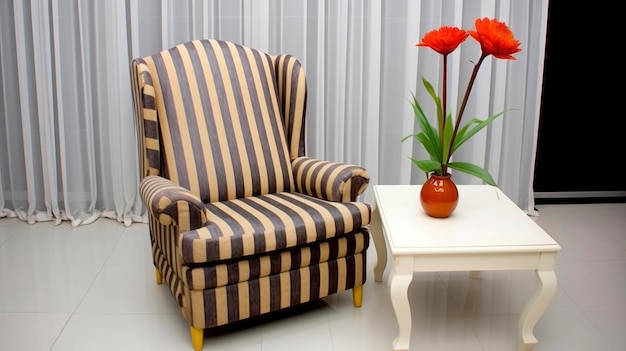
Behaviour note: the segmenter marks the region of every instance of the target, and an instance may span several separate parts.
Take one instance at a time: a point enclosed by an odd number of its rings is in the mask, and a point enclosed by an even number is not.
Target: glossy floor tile
[[[115,221],[102,218],[91,224],[74,228],[65,222],[58,225],[48,222],[30,225],[13,218],[1,218],[0,223],[0,350],[41,351],[113,350],[120,351],[192,351],[188,328],[167,288],[155,284],[146,224],[137,224],[127,227]],[[626,351],[626,204],[576,204],[572,205],[538,205],[539,217],[532,218],[562,246],[557,258],[556,271],[559,286],[551,304],[533,331],[539,342],[533,351]],[[464,272],[416,273],[408,291],[412,318],[411,351],[515,351],[517,347],[517,325],[520,313],[534,289],[534,273],[529,271],[503,271],[499,272],[481,272],[478,279],[472,279]],[[392,350],[392,342],[398,330],[387,288],[388,267],[380,283],[373,281],[373,267],[376,262],[376,252],[373,242],[368,251],[368,280],[364,288],[363,307],[353,308],[351,292],[347,292],[289,310],[205,332],[204,350],[273,351],[281,350],[378,351]]]

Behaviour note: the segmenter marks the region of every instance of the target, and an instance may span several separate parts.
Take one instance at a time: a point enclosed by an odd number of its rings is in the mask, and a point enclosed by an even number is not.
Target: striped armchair
[[[360,307],[362,299],[362,287],[366,280],[366,251],[369,245],[370,205],[356,200],[368,185],[369,177],[366,169],[353,165],[315,159],[305,154],[306,80],[300,61],[290,55],[275,56],[231,42],[216,40],[194,40],[150,56],[132,60],[131,69],[141,175],[140,194],[148,212],[150,237],[157,284],[165,282],[190,326],[193,349],[203,349],[204,330],[283,309],[351,289],[354,306]]]

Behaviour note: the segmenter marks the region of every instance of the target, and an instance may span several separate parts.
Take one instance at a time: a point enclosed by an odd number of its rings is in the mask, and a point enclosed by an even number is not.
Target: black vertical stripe
[[[168,168],[176,169],[178,174],[178,183],[183,186],[188,187],[189,181],[185,167],[178,167],[176,160],[185,160],[185,151],[180,142],[182,139],[177,122],[178,118],[175,107],[176,107],[171,86],[169,82],[172,78],[168,76],[167,66],[163,59],[162,54],[158,54],[152,56],[156,69],[161,89],[161,99],[162,97],[166,116],[159,116],[160,123],[165,123],[169,128],[172,140],[160,140],[163,142],[171,142],[174,155],[169,155],[163,152],[165,166],[168,177],[171,175]]]
[[[280,93],[284,123],[286,132],[287,142],[289,146],[290,156],[292,160],[297,157],[305,155],[305,140],[304,126],[306,118],[306,106],[307,100],[306,79],[300,61],[291,55],[287,54],[278,57],[277,62],[277,70],[279,71],[280,83]],[[296,110],[296,103],[302,98],[302,111]],[[304,80],[304,86],[302,92],[299,87],[300,80]],[[287,91],[288,82],[291,82],[291,90]],[[298,130],[295,129],[297,122],[301,125]],[[289,67],[290,62],[294,62],[290,71]],[[294,146],[296,151],[293,154]],[[285,105],[289,102],[289,106]]]
[[[333,260],[328,262],[328,274],[329,278],[328,285],[328,294],[333,294],[337,292],[339,287],[338,286],[338,280],[339,280],[338,276],[339,272],[338,271],[339,269],[337,264],[337,260]]]
[[[255,63],[259,71],[259,78],[263,85],[261,87],[263,92],[263,96],[256,96],[257,102],[263,99],[267,109],[264,117],[261,111],[255,111],[256,116],[256,123],[260,126],[264,126],[260,130],[259,137],[262,142],[262,155],[269,163],[278,156],[281,161],[281,168],[285,160],[280,153],[283,148],[279,138],[277,118],[277,113],[274,109],[277,100],[271,98],[276,96],[276,92],[273,82],[267,82],[267,73],[264,67],[272,67],[271,60],[268,55],[262,55],[256,52],[254,56]],[[269,184],[268,192],[272,193],[277,191],[277,179],[286,180],[288,174],[283,167],[279,172],[272,167],[267,167],[265,176]],[[274,140],[269,140],[266,128],[270,128],[274,136]],[[280,155],[275,155],[269,146],[273,143]],[[257,104],[257,109],[261,106]]]
[[[206,179],[207,182],[206,187],[209,189],[204,196],[203,202],[210,202],[210,198],[226,199],[226,188],[220,185],[225,184],[226,180],[226,175],[224,167],[224,161],[222,157],[222,146],[219,141],[216,124],[215,120],[222,117],[215,115],[212,106],[214,104],[219,104],[221,109],[220,97],[223,86],[223,82],[221,78],[221,71],[214,65],[215,61],[215,57],[209,53],[213,52],[208,47],[208,42],[204,42],[204,51],[201,53],[203,57],[197,60],[203,60],[206,56],[210,72],[204,73],[205,84],[199,84],[201,94],[206,97],[202,102],[205,113],[207,128],[208,140],[212,153],[212,162],[215,166],[212,169],[216,178],[215,180],[218,185],[218,189],[211,189],[209,186],[210,179]],[[214,90],[218,97],[218,101],[212,101],[208,90]],[[201,66],[200,61],[197,65]],[[197,68],[202,70],[202,67]]]
[[[211,116],[210,105],[212,101],[206,86],[208,78],[203,70],[200,56],[193,42],[189,42],[184,44],[181,48],[186,50],[192,67],[185,67],[185,74],[194,76],[196,83],[193,87],[190,87],[189,98],[183,98],[190,101],[191,110],[187,115],[187,120],[190,127],[190,132],[193,150],[193,155],[195,162],[195,170],[198,181],[197,187],[199,190],[199,195],[203,202],[209,202],[210,197],[209,178],[209,172],[206,167],[205,160],[208,156],[204,152],[202,145],[202,139],[206,130],[200,130],[199,117],[203,116],[206,124],[210,126]],[[191,92],[196,89],[201,100],[195,102],[200,104],[201,111],[196,111],[191,98]]]
[[[146,148],[146,156],[148,160],[148,165],[152,168],[159,169],[160,167],[161,160],[160,159],[160,154],[161,154],[158,150],[150,149]],[[147,173],[142,175],[142,177],[148,175]]]
[[[149,109],[156,110],[156,108],[155,99],[153,95],[144,94],[143,93],[142,98],[143,107]],[[144,121],[147,122],[153,122],[151,121]]]
[[[214,266],[209,266],[211,267],[207,267],[204,271],[204,276],[205,280],[204,285],[206,287],[216,287],[217,285],[217,276],[216,267]],[[188,281],[192,282],[191,278],[191,274],[192,270],[190,270],[188,278]],[[193,286],[193,283],[190,285]]]
[[[309,280],[310,282],[310,300],[316,300],[316,299],[320,298],[320,281],[321,277],[320,272],[320,268],[318,264],[314,265],[312,265],[309,270],[310,274]]]
[[[301,267],[302,261],[302,249],[297,249],[299,250],[292,250],[290,251],[291,257],[291,264],[290,269],[292,270],[297,269]]]
[[[229,113],[221,116],[224,123],[228,149],[233,169],[233,174],[235,178],[234,183],[244,185],[244,180],[242,172],[242,162],[238,147],[236,140],[234,124],[232,119],[239,118],[240,122],[244,121],[245,112],[241,87],[236,74],[236,66],[242,64],[241,58],[237,59],[233,56],[226,42],[220,41],[218,43],[221,49],[219,53],[223,58],[226,66],[226,71],[223,78],[228,79],[231,84],[231,91],[224,91],[225,97],[230,96],[234,99],[236,111],[229,111]],[[244,190],[243,186],[237,186],[235,190],[237,199],[244,196]],[[226,99],[223,105],[227,105]],[[221,86],[225,89],[225,85]]]
[[[172,121],[172,124],[177,123],[178,119],[184,119],[188,128],[187,132],[189,136],[191,145],[193,152],[188,155],[195,161],[193,165],[186,165],[186,158],[179,159],[178,169],[185,169],[189,172],[193,172],[197,175],[199,165],[203,165],[205,157],[202,147],[201,137],[198,128],[198,118],[202,115],[202,111],[196,111],[192,97],[193,91],[199,89],[197,85],[191,87],[187,71],[192,68],[185,66],[180,50],[186,50],[191,56],[195,53],[189,49],[188,44],[170,49],[169,52],[178,81],[179,88],[182,99],[181,103],[185,114]],[[187,176],[188,182],[182,185],[189,189],[194,188],[199,188],[199,184],[191,184],[191,179]],[[181,133],[181,140],[176,142],[181,149],[186,149]],[[201,75],[195,79],[202,79]]]
[[[259,103],[259,98],[256,91],[257,86],[249,59],[247,55],[249,51],[253,53],[257,56],[261,54],[237,45],[235,48],[239,59],[238,64],[240,64],[244,74],[248,89],[244,91],[237,80],[240,91],[236,95],[242,97],[238,100],[241,112],[239,116],[245,141],[253,139],[253,132],[260,137],[262,141],[261,146],[266,147],[267,140],[263,140],[262,133],[258,133],[264,126]],[[261,195],[261,183],[260,178],[264,175],[260,175],[259,162],[255,154],[254,143],[245,142],[244,146],[247,154],[252,181],[250,195]],[[244,98],[249,98],[252,116],[248,116],[245,107]],[[254,119],[257,124],[256,130],[252,131],[249,120]],[[262,72],[260,72],[260,84],[264,83]],[[243,194],[249,194],[245,190]]]
[[[346,277],[347,275],[346,284],[346,289],[350,289],[355,286],[356,274],[356,268],[355,255],[351,256],[345,257],[346,263]],[[361,255],[363,262],[363,267],[367,267],[366,262],[366,255],[361,253]],[[364,272],[361,283],[365,283],[365,278],[366,276]],[[361,268],[364,269],[366,268]]]
[[[290,272],[290,279],[291,283],[290,288],[290,303],[292,306],[303,302],[301,295],[301,273],[300,269],[292,269]]]
[[[270,272],[274,273],[274,272],[278,273],[281,272],[282,261],[282,257],[279,253],[278,255],[272,255],[270,259]]]
[[[289,138],[290,142],[294,142],[293,133],[299,132],[294,130],[295,124],[296,113],[299,113],[296,110],[296,104],[298,100],[298,91],[300,63],[293,56],[289,55],[285,65],[285,71],[289,70],[289,64],[293,61],[293,65],[290,71],[286,74],[287,78],[291,81],[291,88],[288,94],[291,98],[289,100],[289,109],[288,107],[289,115],[285,117],[289,119]]]
[[[299,87],[299,81],[304,79],[303,86],[303,91],[295,90],[291,91],[294,96],[294,105],[297,97],[302,97],[302,111],[296,111],[295,106],[293,107],[294,111],[292,116],[294,128],[295,126],[296,119],[299,119],[299,124],[300,126],[298,130],[292,130],[293,134],[298,137],[293,141],[298,143],[297,155],[293,156],[304,156],[306,147],[305,138],[305,128],[307,103],[308,95],[307,90],[306,77],[299,61],[294,58],[296,61],[297,65],[294,65],[294,72],[292,73],[296,78],[294,84],[295,88]]]
[[[261,314],[260,297],[260,287],[259,280],[255,279],[250,281],[248,285],[249,285],[250,308],[250,316],[256,316]]]
[[[219,139],[219,133],[212,118],[223,120],[225,116],[230,116],[232,112],[229,107],[227,99],[229,92],[226,92],[224,81],[229,78],[228,72],[223,72],[218,63],[218,52],[216,52],[210,42],[204,42],[205,52],[213,76],[210,82],[213,86],[209,88],[214,88],[218,101],[214,102],[218,104],[221,115],[209,118],[209,138],[213,151],[213,159],[215,166],[215,171],[217,172],[218,196],[214,197],[219,201],[228,200],[227,183],[224,160],[222,154],[224,148],[228,149],[228,145],[221,145]],[[238,154],[236,153],[233,155],[228,155],[234,158],[234,163],[237,163]],[[227,121],[224,121],[224,127],[227,131],[229,128]],[[227,135],[227,139],[232,140],[232,135]],[[230,129],[233,129],[231,124]]]
[[[239,290],[237,284],[233,284],[226,287],[227,305],[228,316],[227,321],[230,323],[240,320],[239,305]]]
[[[237,264],[232,266],[230,270],[226,271],[228,272],[228,277],[227,275],[228,280],[228,284],[234,284],[244,280],[240,278],[240,274],[239,265]]]
[[[250,274],[250,277],[259,277],[261,276],[260,263],[260,256],[255,256],[257,257],[252,257],[248,258],[248,262]]]
[[[286,137],[289,145],[291,143],[292,121],[292,109],[286,104],[291,103],[289,100],[294,98],[290,91],[287,91],[287,86],[291,76],[287,70],[291,56],[289,55],[280,55],[278,59],[278,78],[280,79],[279,84],[279,93],[281,104],[281,112],[286,133]]]
[[[280,273],[275,275],[269,276],[269,291],[272,292],[269,296],[270,302],[270,311],[274,311],[280,309],[281,294],[280,277]]]
[[[207,86],[211,81],[210,72],[204,72],[202,65],[202,60],[201,56],[193,42],[189,42],[184,46],[187,48],[192,67],[192,71],[190,73],[195,75],[196,83],[195,89],[197,89],[200,99],[199,103],[201,107],[201,111],[199,111],[189,119],[197,118],[200,116],[204,116],[206,127],[207,129],[214,128],[212,124],[213,118],[213,112],[210,107],[214,103],[209,93]],[[209,174],[219,174],[214,169],[208,170],[205,164],[205,158],[210,157],[202,152],[193,152],[196,159],[196,170],[199,183],[198,186],[200,193],[203,202],[210,202],[211,190],[209,186]],[[208,141],[211,152],[216,153],[215,147],[219,147],[210,137]],[[204,136],[207,130],[198,131],[199,135]],[[197,149],[201,149],[201,144],[198,139]],[[199,129],[200,125],[194,121],[195,126]],[[224,173],[217,176],[224,178]],[[215,153],[211,157],[216,158]]]
[[[321,258],[321,249],[319,245],[312,245],[314,246],[310,246],[310,258],[312,265],[314,262],[319,263]]]
[[[338,257],[339,245],[337,241],[335,240],[330,240],[329,243],[328,248],[329,246],[329,257]]]
[[[192,306],[192,313],[194,308],[203,308],[205,317],[205,324],[208,326],[216,326],[217,324],[216,292],[215,289],[208,289],[204,290],[203,297],[204,306]]]
[[[153,139],[157,139],[158,137],[158,127],[156,122],[154,121],[148,120],[144,120],[144,129],[145,137],[148,138]],[[154,99],[153,97],[149,100],[152,100],[152,103],[154,103]],[[148,98],[144,99],[145,100]]]

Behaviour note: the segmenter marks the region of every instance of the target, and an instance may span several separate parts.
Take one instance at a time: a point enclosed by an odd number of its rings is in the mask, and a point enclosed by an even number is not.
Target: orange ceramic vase
[[[423,185],[420,192],[420,201],[423,208],[427,215],[436,218],[446,218],[450,216],[456,208],[458,201],[458,190],[449,173],[447,175],[443,176],[432,174],[428,180]]]

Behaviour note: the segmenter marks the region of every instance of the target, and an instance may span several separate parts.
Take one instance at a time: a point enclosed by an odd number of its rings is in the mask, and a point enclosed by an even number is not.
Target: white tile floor
[[[155,285],[146,225],[137,224],[129,228],[109,219],[101,219],[92,224],[75,228],[66,223],[56,226],[49,222],[29,225],[12,218],[2,218],[0,222],[0,351],[93,351],[192,350],[188,329],[166,287]],[[535,328],[535,336],[540,340],[534,351],[626,351],[626,204],[588,204],[584,205],[539,205],[540,216],[534,219],[563,247],[557,258],[558,290],[554,300]],[[413,320],[411,350],[446,351],[515,351],[518,317],[534,286],[534,274],[524,271],[483,272],[480,280],[471,281],[465,272],[417,274],[409,290]],[[272,351],[289,350],[379,351],[389,350],[398,328],[386,288],[387,270],[383,283],[374,283],[372,270],[376,259],[373,243],[368,252],[368,281],[364,288],[363,308],[352,308],[351,292],[338,294],[307,306],[266,318],[208,332],[205,338],[204,350]],[[467,300],[474,298],[474,308],[465,308]]]

